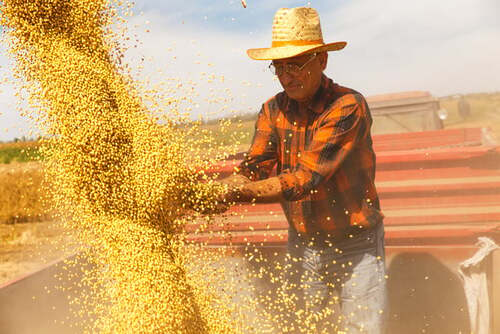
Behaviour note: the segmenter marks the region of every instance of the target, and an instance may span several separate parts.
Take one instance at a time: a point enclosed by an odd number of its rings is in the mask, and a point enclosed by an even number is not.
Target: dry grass
[[[44,198],[41,187],[43,178],[42,170],[39,163],[33,162],[28,163],[13,163],[6,165],[0,165],[0,223],[16,223],[21,222],[36,221],[48,218],[44,208]]]
[[[74,243],[69,231],[65,230],[61,224],[54,221],[40,221],[42,222],[17,224],[0,224],[0,285],[18,277],[40,269],[50,262],[71,254],[72,248],[66,246]]]

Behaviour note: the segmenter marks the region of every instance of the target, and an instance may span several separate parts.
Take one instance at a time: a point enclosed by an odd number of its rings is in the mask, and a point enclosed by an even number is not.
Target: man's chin
[[[301,94],[301,92],[297,91],[300,89],[291,89],[289,90],[285,90],[285,91],[289,98],[290,98],[299,102],[303,100],[304,100],[303,94]]]
[[[309,99],[305,98],[301,95],[293,94],[288,94],[287,92],[288,97],[293,100],[300,103],[305,102],[309,101],[307,100]]]

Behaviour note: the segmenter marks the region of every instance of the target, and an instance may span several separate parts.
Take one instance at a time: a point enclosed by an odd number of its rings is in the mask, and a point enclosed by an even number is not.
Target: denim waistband
[[[289,244],[294,242],[306,245],[313,248],[316,247],[320,248],[327,246],[331,244],[339,244],[346,241],[351,240],[355,238],[362,238],[365,236],[367,237],[377,231],[378,229],[383,228],[383,223],[378,221],[375,225],[368,228],[364,228],[354,227],[340,231],[336,232],[334,235],[330,235],[325,232],[318,233],[315,235],[307,235],[299,233],[292,227],[290,226],[288,230],[288,236]]]

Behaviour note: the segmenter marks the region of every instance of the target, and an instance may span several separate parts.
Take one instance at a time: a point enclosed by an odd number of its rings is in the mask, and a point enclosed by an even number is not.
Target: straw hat
[[[274,17],[272,32],[272,46],[269,48],[259,48],[246,50],[249,57],[256,60],[270,60],[287,58],[308,53],[339,50],[344,48],[347,43],[342,41],[333,43],[325,44],[323,40],[319,17],[318,13],[315,9],[307,7],[298,7],[296,8],[282,8],[277,11]]]

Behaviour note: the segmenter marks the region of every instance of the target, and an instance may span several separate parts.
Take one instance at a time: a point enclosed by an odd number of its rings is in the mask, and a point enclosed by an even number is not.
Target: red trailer
[[[489,131],[479,128],[458,129],[375,135],[373,139],[377,157],[376,183],[385,219],[389,298],[390,309],[389,322],[390,333],[470,333],[469,317],[463,286],[457,272],[459,263],[471,257],[479,249],[476,245],[479,236],[487,236],[498,242],[500,234],[500,146],[491,145]],[[286,245],[288,225],[279,204],[256,204],[235,206],[226,219],[204,231],[195,232],[198,227],[196,223],[187,227],[192,233],[191,240],[212,246],[233,248],[243,250],[249,246],[258,247],[268,254],[283,253]],[[495,251],[487,260],[485,268],[489,282],[491,333],[500,333],[500,251]],[[240,161],[242,154],[231,160],[223,162],[213,170],[223,177],[229,175]]]

